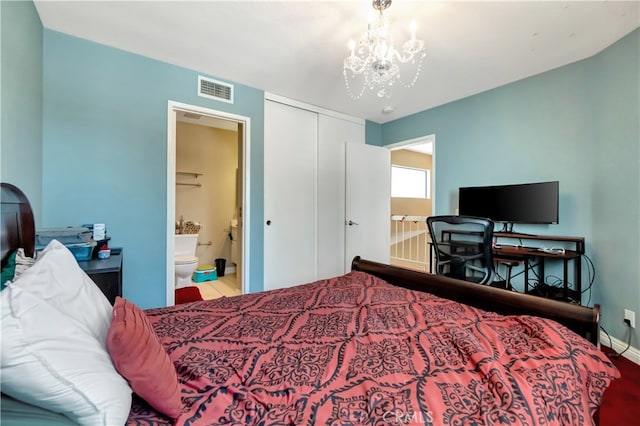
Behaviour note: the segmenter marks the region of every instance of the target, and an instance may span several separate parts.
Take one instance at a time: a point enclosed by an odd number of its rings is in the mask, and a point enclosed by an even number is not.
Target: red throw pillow
[[[132,390],[158,411],[174,419],[178,417],[182,409],[178,379],[175,368],[164,348],[156,335],[145,314],[139,307],[123,298],[117,296],[113,309],[112,319],[107,336],[107,349],[118,372],[127,379]]]

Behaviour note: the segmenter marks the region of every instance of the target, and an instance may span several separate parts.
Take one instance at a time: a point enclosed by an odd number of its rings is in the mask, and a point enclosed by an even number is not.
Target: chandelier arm
[[[405,63],[409,62],[413,60],[415,56],[415,54],[411,54],[407,53],[402,54],[398,51],[394,49],[393,53],[396,60],[397,59],[400,63]]]
[[[360,57],[356,56],[354,61],[349,61],[353,57],[349,57],[345,59],[344,67],[346,71],[347,70],[351,71],[356,74],[361,74],[367,71],[367,69],[371,67],[371,57],[368,57],[363,60]]]

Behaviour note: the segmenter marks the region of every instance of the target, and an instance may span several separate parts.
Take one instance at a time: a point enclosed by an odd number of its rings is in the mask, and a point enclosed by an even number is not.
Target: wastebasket
[[[226,259],[222,258],[217,258],[219,259],[215,259],[215,263],[217,275],[219,277],[223,277],[225,274]]]

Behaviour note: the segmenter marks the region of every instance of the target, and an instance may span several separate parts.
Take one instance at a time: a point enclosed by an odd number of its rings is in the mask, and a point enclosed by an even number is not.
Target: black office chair
[[[494,281],[495,272],[493,264],[492,243],[494,224],[490,219],[467,216],[447,216],[432,216],[427,218],[427,224],[435,253],[435,270],[437,274],[482,284],[490,284]]]

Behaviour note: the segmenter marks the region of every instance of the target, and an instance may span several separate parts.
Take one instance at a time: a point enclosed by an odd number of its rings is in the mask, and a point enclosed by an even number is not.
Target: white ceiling
[[[426,42],[427,54],[419,80],[412,89],[395,88],[391,99],[377,98],[372,92],[355,101],[347,95],[342,74],[342,64],[349,39],[357,39],[366,28],[367,20],[372,10],[370,0],[345,1],[57,1],[36,0],[35,4],[44,27],[195,70],[214,77],[249,86],[308,103],[381,123],[405,116],[592,56],[640,26],[640,1],[501,1],[423,1],[395,0],[386,13],[399,40],[407,38],[410,20],[417,19],[419,37]],[[391,113],[381,112],[386,105],[394,107]]]

